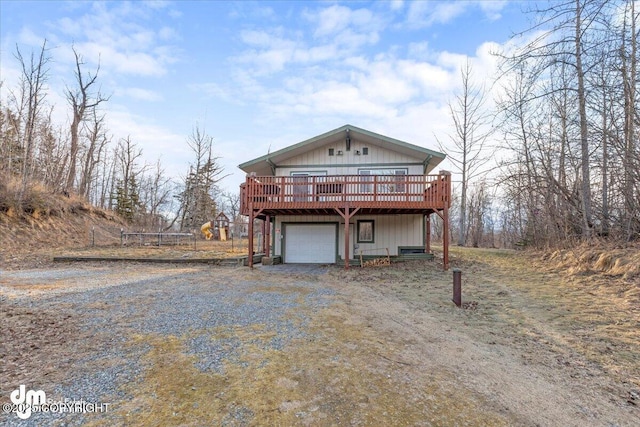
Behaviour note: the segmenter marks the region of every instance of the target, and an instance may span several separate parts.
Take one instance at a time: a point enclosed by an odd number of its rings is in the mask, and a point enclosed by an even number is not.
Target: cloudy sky
[[[87,72],[100,65],[99,80],[102,93],[111,97],[104,107],[113,141],[129,136],[143,151],[143,158],[150,164],[160,158],[168,174],[177,177],[184,175],[193,156],[185,142],[196,123],[214,138],[214,147],[228,176],[221,186],[235,191],[244,177],[236,165],[349,123],[353,125],[432,149],[438,149],[436,138],[446,142],[452,130],[447,104],[460,90],[460,66],[469,58],[478,82],[490,85],[497,59],[491,54],[507,43],[514,32],[526,29],[528,16],[522,12],[529,5],[519,1],[360,1],[356,2],[252,1],[115,1],[79,2],[0,0],[0,74],[3,102],[7,90],[14,87],[20,72],[13,55],[17,44],[26,57],[47,39],[52,58],[47,101],[54,106],[54,119],[61,124],[68,122],[67,104],[63,96],[65,85],[74,85],[72,44],[83,57]]]

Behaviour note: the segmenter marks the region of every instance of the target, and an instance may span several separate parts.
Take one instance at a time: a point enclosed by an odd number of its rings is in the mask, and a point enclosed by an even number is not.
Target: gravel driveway
[[[462,426],[615,426],[640,425],[636,396],[640,399],[635,368],[637,341],[610,341],[621,350],[616,370],[601,361],[591,341],[577,341],[578,332],[586,329],[557,296],[543,299],[531,293],[528,282],[555,289],[558,278],[531,270],[514,272],[512,260],[503,267],[476,261],[462,264],[468,273],[463,297],[476,299],[461,310],[451,304],[451,275],[433,263],[416,262],[382,268],[345,270],[334,267],[308,266],[276,266],[251,269],[177,265],[113,264],[63,265],[44,269],[0,272],[0,404],[9,409],[9,396],[23,384],[26,391],[41,390],[54,402],[73,401],[87,413],[34,413],[24,421],[13,414],[0,414],[0,425],[15,426],[130,426],[290,426]],[[576,288],[574,298],[585,293]]]
[[[27,389],[42,390],[55,401],[68,399],[107,404],[106,413],[72,414],[34,413],[25,421],[3,414],[1,424],[17,426],[80,425],[101,420],[108,424],[128,423],[116,406],[136,398],[133,393],[148,363],[144,356],[150,352],[154,343],[174,338],[184,343],[183,353],[194,358],[194,367],[205,373],[225,375],[225,364],[242,364],[245,352],[257,345],[261,352],[284,351],[292,340],[314,339],[309,333],[307,315],[328,305],[334,292],[316,281],[297,280],[291,286],[273,282],[278,276],[262,274],[257,281],[254,273],[244,269],[244,275],[233,269],[135,266],[109,266],[83,266],[42,271],[0,272],[3,331],[1,357],[7,361],[0,369],[2,403],[8,403],[10,392],[25,383]],[[253,416],[251,409],[237,405],[223,420],[228,425],[249,425]],[[254,339],[244,343],[233,331],[249,329],[268,333],[268,339]],[[167,368],[167,375],[179,374]]]

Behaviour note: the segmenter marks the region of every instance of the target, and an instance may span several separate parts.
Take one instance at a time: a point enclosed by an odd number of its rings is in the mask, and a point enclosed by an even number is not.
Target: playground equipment
[[[229,236],[229,226],[230,222],[228,218],[225,214],[221,212],[216,217],[214,221],[210,221],[206,223],[201,226],[201,231],[206,239],[207,240],[211,240],[212,238],[215,240],[226,241]]]
[[[210,221],[201,226],[201,231],[204,235],[206,239],[206,240],[210,240],[213,236],[212,230],[213,226],[212,222]]]

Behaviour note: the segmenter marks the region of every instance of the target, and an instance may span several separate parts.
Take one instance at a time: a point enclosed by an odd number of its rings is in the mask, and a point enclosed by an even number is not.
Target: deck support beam
[[[249,203],[248,236],[248,266],[253,269],[253,250],[254,240],[253,236],[254,232],[254,216],[253,203]]]
[[[436,214],[443,220],[443,235],[442,239],[443,251],[443,268],[445,271],[449,269],[449,242],[450,238],[448,204],[447,203],[441,212],[436,210]]]
[[[260,213],[262,213],[263,209],[260,209],[254,212],[253,203],[249,203],[249,208],[248,239],[248,267],[253,268],[254,243],[254,221]],[[264,241],[264,234],[263,239]]]
[[[446,202],[443,211],[443,268],[446,272],[449,268],[449,243],[450,238],[449,233],[450,235],[449,222],[449,211],[448,202]]]
[[[431,215],[430,213],[426,215],[425,216],[425,253],[427,254],[431,253],[431,249],[430,245],[431,241]]]
[[[350,253],[349,249],[350,247],[350,235],[349,230],[350,220],[361,208],[356,208],[351,211],[349,205],[347,204],[344,209],[344,212],[339,209],[340,208],[335,208],[336,212],[343,218],[345,222],[344,231],[345,236],[344,238],[345,244],[344,249],[345,265],[345,269],[349,269],[349,263]]]
[[[265,255],[265,257],[270,257],[271,241],[271,219],[270,215],[267,214],[265,220],[265,231],[263,235],[263,251]]]

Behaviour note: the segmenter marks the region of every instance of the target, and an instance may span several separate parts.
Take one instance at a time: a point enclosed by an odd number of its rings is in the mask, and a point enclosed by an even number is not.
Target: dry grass
[[[143,382],[134,385],[125,391],[137,397],[118,409],[118,416],[141,426],[243,425],[242,419],[251,419],[251,425],[287,426],[294,425],[330,426],[339,425],[509,425],[509,419],[499,414],[480,396],[463,388],[447,386],[456,383],[455,377],[446,371],[432,372],[419,377],[407,373],[400,351],[404,346],[392,341],[382,340],[376,332],[350,317],[348,307],[323,313],[314,320],[310,329],[313,339],[300,339],[291,344],[294,351],[267,350],[265,345],[275,334],[258,325],[219,328],[214,331],[204,331],[213,341],[232,337],[240,341],[239,360],[224,362],[224,373],[202,372],[194,367],[195,358],[187,354],[185,342],[189,337],[136,336],[134,342],[152,346],[145,359],[147,368]],[[303,294],[308,291],[285,285],[280,290],[289,293],[299,290]],[[292,313],[292,319],[310,313]]]
[[[105,212],[89,210],[78,213],[65,213],[58,216],[47,216],[39,218],[30,215],[20,219],[10,217],[4,214],[0,214],[0,264],[5,268],[33,268],[42,266],[50,263],[53,256],[61,254],[61,249],[83,248],[90,244],[90,234],[92,229],[118,229],[123,224],[116,222],[115,217],[106,217]]]
[[[455,326],[478,338],[484,336],[487,342],[496,342],[521,348],[530,362],[551,366],[565,364],[579,376],[588,374],[590,367],[597,367],[630,387],[640,388],[640,283],[628,274],[612,275],[617,265],[630,265],[637,256],[635,250],[623,250],[615,255],[610,268],[601,273],[589,268],[587,273],[576,274],[575,263],[596,264],[602,255],[595,249],[590,253],[556,253],[548,255],[502,250],[462,248],[451,248],[452,266],[463,270],[463,301],[472,303],[474,310],[464,310],[460,316],[464,323]],[[451,315],[452,278],[450,273],[428,267],[422,262],[409,262],[381,270],[354,269],[348,273],[339,272],[340,280],[369,285],[385,295],[394,295],[411,304],[415,309],[446,316]]]
[[[164,245],[160,247],[151,244],[139,245],[131,243],[126,246],[120,244],[120,230],[127,227],[121,220],[112,213],[95,208],[86,203],[83,199],[72,196],[68,198],[50,193],[42,186],[32,186],[26,194],[23,207],[29,205],[27,209],[17,209],[11,201],[17,188],[15,182],[4,182],[0,181],[0,265],[8,269],[41,267],[50,264],[53,257],[62,255],[96,257],[162,258],[173,259],[196,258],[212,259],[236,257],[246,255],[248,245],[247,238],[224,242],[203,240],[198,234],[195,249],[192,241],[185,241],[178,245]],[[9,193],[12,197],[4,197]]]
[[[14,177],[0,174],[0,214],[11,220],[25,221],[30,223],[52,217],[60,217],[66,214],[73,214],[85,212],[101,213],[105,218],[112,216],[102,211],[93,207],[84,199],[72,194],[66,197],[60,194],[55,194],[44,185],[38,182],[30,182],[23,190],[21,182]]]
[[[551,261],[553,267],[566,270],[568,274],[573,275],[596,273],[600,273],[605,276],[620,277],[625,280],[640,283],[640,244],[635,243],[624,246],[601,242],[597,244],[584,244],[571,249],[558,250],[542,256],[544,260]]]
[[[303,305],[287,308],[283,315],[293,323],[305,321],[306,336],[290,341],[283,351],[267,345],[276,333],[259,324],[190,331],[171,337],[135,332],[127,336],[130,345],[145,349],[141,374],[121,391],[133,398],[115,402],[107,418],[91,418],[92,425],[241,425],[248,420],[251,425],[533,425],[520,402],[536,411],[549,401],[547,389],[533,389],[535,382],[515,376],[512,371],[549,377],[547,383],[578,391],[580,402],[594,403],[611,398],[622,412],[629,392],[640,388],[640,316],[638,300],[629,300],[625,290],[629,283],[621,277],[596,273],[572,275],[560,264],[528,252],[452,248],[452,266],[463,269],[463,298],[470,310],[456,309],[451,302],[451,271],[444,272],[436,262],[418,261],[396,264],[380,269],[335,269],[320,278],[299,274],[267,276],[258,269],[223,270],[233,282],[256,282],[245,297],[259,299],[262,292],[287,294],[302,303],[310,289],[299,283],[317,280],[337,290],[326,309],[319,310]],[[235,356],[225,359],[222,372],[198,370],[196,357],[188,352],[190,339],[204,337],[224,344],[233,338]],[[503,384],[526,395],[509,395],[501,402],[495,395]],[[452,369],[456,360],[464,360],[464,369]],[[563,403],[550,403],[551,407],[563,412]],[[212,251],[220,242],[210,242]]]
[[[364,318],[353,315],[355,309],[345,300],[320,313],[297,313],[293,315],[313,318],[311,331],[314,338],[293,343],[294,351],[285,352],[265,349],[260,343],[270,340],[274,333],[255,325],[206,331],[212,340],[234,337],[241,341],[240,360],[225,362],[223,374],[197,371],[192,356],[186,354],[185,336],[166,340],[152,336],[138,336],[138,340],[151,345],[143,388],[134,390],[137,398],[121,416],[135,416],[140,408],[143,421],[138,425],[235,425],[234,413],[240,417],[247,410],[253,425],[510,425],[516,422],[474,391],[463,386],[455,373],[447,370],[413,373],[412,360],[406,358],[407,336],[384,336]],[[374,289],[385,297],[393,296],[402,299],[418,312],[424,311],[481,342],[517,349],[526,363],[566,371],[571,378],[585,378],[594,389],[600,386],[593,376],[605,375],[614,378],[619,388],[614,391],[622,400],[628,390],[640,387],[640,325],[637,307],[618,293],[625,282],[620,276],[605,286],[593,282],[593,276],[573,275],[551,263],[532,261],[532,254],[509,251],[456,248],[452,252],[454,266],[464,270],[464,297],[471,310],[456,310],[450,303],[451,276],[433,263],[419,261],[397,264],[384,269],[335,269],[329,277],[337,287],[359,285]],[[299,293],[302,299],[307,291],[294,286],[299,277],[279,278],[280,284],[262,290]],[[247,280],[258,274],[246,272]]]
[[[131,244],[127,246],[122,246],[118,244],[107,246],[87,247],[61,251],[58,255],[63,256],[102,257],[104,258],[119,257],[137,259],[141,258],[160,259],[216,259],[233,258],[247,255],[248,242],[247,239],[236,239],[233,241],[214,241],[198,240],[194,246],[193,242],[177,245],[167,245],[159,246],[151,244],[143,245]]]
[[[638,273],[640,258],[637,247],[617,248],[585,246],[573,250],[559,251],[549,254],[521,254],[497,251],[477,251],[457,250],[465,259],[499,268],[489,275],[485,275],[483,280],[493,284],[503,282],[505,291],[512,301],[506,315],[495,313],[506,320],[511,317],[510,322],[520,322],[518,330],[522,333],[544,336],[557,348],[565,352],[567,363],[582,363],[574,355],[584,356],[584,363],[595,363],[623,382],[640,387],[640,284]]]

